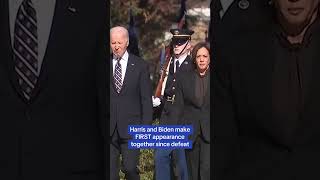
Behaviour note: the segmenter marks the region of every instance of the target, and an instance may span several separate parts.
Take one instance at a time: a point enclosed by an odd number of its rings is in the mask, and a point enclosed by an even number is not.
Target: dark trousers
[[[188,169],[189,175],[189,180],[209,180],[210,178],[210,143],[205,141],[200,134],[195,140],[193,143],[193,148],[191,149],[186,149],[186,156]]]
[[[120,180],[119,173],[120,168],[121,167],[121,170],[125,175],[126,180],[140,180],[138,168],[139,156],[140,152],[141,151],[137,150],[128,149],[128,141],[120,138],[118,133],[117,128],[116,129],[112,136],[111,135],[110,154],[110,180]],[[122,156],[122,162],[120,166],[120,157],[120,153]]]

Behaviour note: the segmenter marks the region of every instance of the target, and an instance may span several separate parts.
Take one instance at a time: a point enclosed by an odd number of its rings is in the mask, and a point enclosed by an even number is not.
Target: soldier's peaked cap
[[[194,32],[194,31],[187,29],[170,29],[170,33],[171,32],[173,36],[172,38],[190,38],[191,36]]]

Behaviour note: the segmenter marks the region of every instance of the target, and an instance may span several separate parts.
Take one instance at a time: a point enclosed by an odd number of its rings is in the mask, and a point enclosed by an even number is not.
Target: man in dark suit
[[[158,112],[161,113],[160,124],[165,125],[176,125],[179,123],[173,119],[167,118],[167,114],[169,114],[171,110],[171,105],[174,100],[175,96],[176,82],[176,78],[179,73],[186,72],[191,72],[194,68],[194,64],[191,59],[190,53],[191,47],[191,36],[194,32],[190,30],[186,29],[172,29],[169,31],[173,34],[171,45],[172,43],[173,53],[168,66],[166,70],[168,74],[163,83],[162,87],[166,87],[162,91],[162,96],[161,100],[153,97],[153,102],[154,107],[159,108]],[[170,167],[172,154],[174,154],[174,159],[176,163],[172,164],[176,166],[176,176],[179,176],[182,180],[187,178],[187,169],[185,157],[185,153],[183,149],[178,149],[173,151],[172,149],[157,149],[155,152],[156,179],[163,180],[170,179],[171,175],[170,171]]]
[[[147,63],[140,58],[127,52],[127,48],[129,44],[129,40],[128,31],[123,27],[117,26],[110,29],[110,44],[112,51],[112,55],[110,61],[111,74],[110,75],[110,138],[111,142],[110,147],[110,180],[119,180],[119,155],[122,155],[123,172],[125,173],[127,179],[132,180],[139,180],[139,173],[137,168],[139,157],[139,149],[128,149],[128,140],[132,138],[128,133],[128,125],[151,125],[152,121],[152,98],[151,81],[149,76]]]
[[[101,107],[100,99],[105,100],[106,93],[99,93],[102,88],[106,87],[105,49],[104,45],[105,37],[106,9],[105,1],[99,0],[88,4],[86,1],[66,1],[62,0],[50,1],[20,0],[5,0],[0,2],[0,21],[1,25],[0,34],[0,112],[1,116],[0,127],[0,140],[1,144],[0,157],[0,179],[13,180],[31,179],[36,180],[93,180],[104,180],[105,162],[104,141],[99,118],[104,116],[106,107]]]
[[[320,44],[319,32],[320,28],[319,17],[319,0],[274,0],[275,12],[273,22],[265,31],[257,32],[244,36],[225,49],[216,49],[215,54],[214,93],[214,109],[213,113],[214,119],[214,164],[216,179],[246,179],[251,180],[262,179],[267,180],[280,179],[284,180],[295,179],[320,179],[317,166],[313,166],[320,161],[319,150],[320,146],[319,139],[319,105],[320,100],[319,91],[320,87],[319,82],[320,54],[318,48]]]

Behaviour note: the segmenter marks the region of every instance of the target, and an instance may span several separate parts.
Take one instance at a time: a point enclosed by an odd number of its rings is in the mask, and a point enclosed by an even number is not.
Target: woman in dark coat
[[[176,97],[173,106],[172,118],[177,118],[180,125],[181,124],[193,126],[193,133],[189,138],[193,143],[192,149],[186,149],[186,153],[189,175],[189,180],[206,180],[210,179],[210,66],[209,68],[210,60],[210,49],[208,44],[204,42],[200,42],[193,47],[192,54],[192,58],[196,66],[195,70],[191,72],[182,73],[178,76],[177,81]]]

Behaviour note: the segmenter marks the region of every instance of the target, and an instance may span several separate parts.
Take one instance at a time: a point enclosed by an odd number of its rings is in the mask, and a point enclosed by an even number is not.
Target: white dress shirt
[[[122,83],[122,85],[124,80],[127,67],[128,60],[129,56],[128,52],[126,51],[119,61],[121,65],[121,70],[122,70],[121,74],[122,76],[122,80],[121,78]],[[117,61],[114,56],[113,59],[113,75],[115,71],[115,64],[116,66]]]
[[[176,72],[176,61],[179,61],[179,67],[180,67],[188,55],[188,53],[185,54],[181,56],[177,59],[174,60],[174,65],[173,63],[174,67],[174,72]]]

